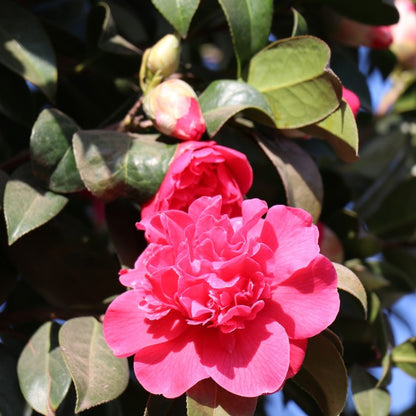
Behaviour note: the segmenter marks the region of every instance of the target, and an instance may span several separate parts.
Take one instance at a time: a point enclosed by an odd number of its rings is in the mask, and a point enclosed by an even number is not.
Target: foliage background
[[[133,0],[128,1],[38,0],[2,0],[0,7],[0,177],[3,218],[1,226],[0,285],[0,413],[6,415],[71,415],[75,412],[87,415],[185,414],[185,397],[172,401],[148,395],[129,374],[129,360],[115,360],[103,341],[100,319],[109,301],[123,289],[116,279],[120,265],[130,266],[145,246],[144,238],[135,229],[140,203],[152,196],[164,175],[175,144],[162,144],[158,153],[158,167],[150,174],[141,166],[153,151],[144,138],[156,132],[140,127],[142,112],[132,112],[140,95],[138,75],[143,50],[175,29],[183,36],[180,75],[198,91],[210,138],[248,154],[256,178],[248,196],[305,208],[334,231],[343,248],[343,265],[338,265],[342,306],[338,319],[326,333],[313,339],[302,371],[284,387],[285,400],[293,400],[310,415],[389,415],[390,397],[386,390],[393,366],[415,377],[416,338],[411,338],[398,345],[392,336],[388,312],[393,303],[416,288],[415,95],[414,70],[401,70],[390,50],[367,50],[367,68],[363,71],[359,48],[343,45],[332,37],[334,12],[368,25],[391,25],[399,19],[395,7],[385,1],[347,2],[340,0],[261,1],[261,9],[253,9],[257,1]],[[385,113],[376,115],[367,82],[375,73],[381,80],[392,74],[404,83]],[[219,393],[219,403],[211,403],[202,410],[200,400],[188,400],[188,414],[224,412],[234,399]],[[341,83],[359,96],[362,108],[356,122],[341,96]],[[343,411],[347,389],[348,373],[354,404]],[[258,400],[256,414],[263,414],[267,396]],[[381,366],[378,379],[366,370]],[[120,162],[132,175],[120,175]],[[314,137],[308,140],[296,138],[303,133]],[[270,47],[271,33],[279,42]],[[94,145],[99,151],[95,155],[87,151]],[[127,131],[140,135],[126,139]],[[138,116],[128,124],[126,115]],[[415,405],[402,415],[414,413]]]

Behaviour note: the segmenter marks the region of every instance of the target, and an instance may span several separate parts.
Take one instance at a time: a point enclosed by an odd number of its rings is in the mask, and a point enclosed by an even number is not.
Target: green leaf
[[[322,120],[339,107],[342,94],[342,88],[339,80],[327,67],[330,55],[330,49],[323,40],[309,36],[300,36],[275,42],[255,55],[250,62],[247,82],[262,92],[269,103],[273,113],[275,122],[277,127],[283,129],[304,127],[318,122]]]
[[[325,416],[339,415],[344,407],[346,399],[348,383],[346,369],[341,355],[336,345],[330,339],[322,333],[308,340],[308,345],[304,362],[301,369],[293,379],[294,383],[313,398]]]
[[[416,379],[416,337],[413,337],[408,339],[408,340],[393,348],[392,353],[392,359],[395,365],[412,377]]]
[[[43,28],[35,17],[29,12],[11,0],[1,0],[0,5],[0,62],[7,67],[35,85],[53,102],[56,92],[57,72],[55,61],[55,55],[51,44]]]
[[[58,325],[52,322],[47,322],[38,329],[31,338],[23,350],[18,361],[17,370],[21,389],[25,398],[32,408],[44,415],[49,415],[53,414],[67,394],[71,381],[71,377],[63,359],[62,353],[57,342]]]
[[[68,201],[66,197],[42,189],[37,183],[31,172],[30,165],[24,165],[13,173],[6,185],[4,196],[4,212],[7,228],[9,246],[10,245],[27,233],[41,226],[53,218],[61,211]]]
[[[389,413],[391,399],[388,393],[383,389],[376,387],[377,380],[369,374],[363,369],[357,366],[354,366],[351,371],[351,386],[353,395],[353,399],[357,411],[360,416],[387,416]]]
[[[304,17],[296,9],[292,7],[291,9],[293,16],[293,22],[292,37],[296,36],[307,35],[309,30],[308,25]]]
[[[333,147],[339,157],[346,162],[351,162],[358,159],[358,150],[359,140],[357,127],[355,118],[349,105],[343,100],[340,105],[340,107],[323,120],[314,125],[303,127],[302,131],[313,136],[328,140]]]
[[[15,121],[29,126],[33,123],[34,111],[34,105],[32,97],[28,87],[24,79],[4,66],[0,64],[0,91],[2,91],[0,98],[0,112]]]
[[[358,299],[362,306],[364,310],[365,314],[367,314],[367,295],[364,287],[359,278],[355,274],[355,273],[348,268],[340,264],[333,263],[338,277],[338,288],[345,291],[349,293],[357,299]]]
[[[284,185],[286,193],[288,205],[294,207],[303,208],[311,214],[315,222],[319,219],[322,207],[323,193],[323,186],[321,177],[318,169],[315,163],[309,155],[293,141],[281,137],[277,137],[273,140],[257,138],[258,143],[277,169]]]
[[[368,291],[373,291],[387,286],[390,284],[388,280],[384,278],[381,274],[371,268],[372,263],[363,264],[360,259],[350,259],[345,262],[345,266],[358,276],[360,280]]]
[[[72,148],[72,137],[75,132],[79,130],[79,126],[69,117],[57,109],[48,108],[41,112],[33,127],[30,142],[32,168],[35,175],[46,183],[50,190],[57,192],[75,192],[84,189],[84,185],[80,177],[76,166]]]
[[[267,119],[269,123],[273,123],[273,115],[270,107],[267,101],[261,93],[253,87],[241,81],[225,80],[219,80],[211,83],[201,95],[198,99],[206,122],[208,134],[213,137],[229,118],[244,110],[250,110],[257,119]]]
[[[231,415],[246,416],[253,416],[255,411],[257,402],[257,397],[252,398],[237,396],[225,390],[214,382],[212,379],[208,378],[201,381],[191,388],[187,393],[187,416],[227,416]]]
[[[169,145],[156,141],[157,135],[142,135],[128,134],[105,130],[78,131],[73,138],[73,144],[76,163],[82,179],[89,190],[96,196],[106,203],[123,196],[134,199],[138,202],[143,202],[151,198],[157,191],[166,173],[177,145]]]
[[[237,61],[238,68],[237,73],[239,78],[241,71],[241,67],[257,52],[266,45],[270,32],[273,13],[273,0],[263,0],[260,2],[257,0],[218,0],[224,12],[230,29]]]
[[[382,202],[378,210],[368,219],[367,223],[370,231],[382,238],[412,238],[416,237],[415,226],[416,228],[416,178],[412,177],[398,185]]]
[[[319,0],[324,4],[332,8],[339,13],[354,20],[371,25],[391,25],[398,22],[399,16],[397,9],[386,0],[367,0],[364,2],[359,4],[346,0]]]
[[[62,349],[65,361],[68,367],[75,385],[77,397],[75,412],[77,413],[95,406],[115,399],[124,391],[127,386],[129,378],[129,373],[127,359],[115,357],[105,342],[101,323],[91,317],[82,317],[69,320],[64,324],[59,332],[59,343]]]
[[[181,36],[185,38],[187,34],[191,21],[199,5],[200,0],[152,0],[152,2],[159,11],[169,22]]]

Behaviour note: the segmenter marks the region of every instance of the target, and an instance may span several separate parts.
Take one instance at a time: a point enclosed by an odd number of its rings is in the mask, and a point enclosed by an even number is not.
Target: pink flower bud
[[[196,93],[186,82],[176,79],[170,79],[160,84],[148,92],[144,97],[143,108],[148,117],[152,120],[156,128],[164,134],[183,140],[199,140],[206,129],[205,121],[198,102]]]
[[[176,71],[179,65],[180,53],[180,42],[178,37],[172,34],[168,34],[161,39],[151,48],[147,58],[146,66],[150,73],[154,75],[158,72],[164,77],[167,77]]]
[[[347,103],[351,109],[354,115],[354,117],[356,117],[359,111],[361,105],[358,97],[355,93],[350,90],[349,90],[343,86],[342,89],[342,96],[343,98]]]
[[[416,7],[411,0],[396,0],[395,5],[397,7],[400,16],[399,21],[396,25],[393,25],[389,28],[393,37],[393,43],[391,48],[397,57],[398,61],[406,68],[416,68]]]

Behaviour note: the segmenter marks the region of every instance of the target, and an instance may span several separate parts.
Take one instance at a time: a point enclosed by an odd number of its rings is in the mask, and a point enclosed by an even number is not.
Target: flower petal
[[[138,308],[140,299],[137,293],[133,290],[129,290],[116,298],[110,305],[104,317],[103,326],[105,340],[117,357],[126,357],[132,355],[145,346],[155,344],[163,343],[176,337],[182,333],[188,325],[172,313],[154,323],[145,318],[145,313]]]
[[[192,328],[174,340],[161,344],[151,346],[144,348],[137,352],[134,359],[134,369],[137,379],[144,388],[151,393],[156,394],[161,394],[168,398],[173,398],[178,397],[184,393],[199,381],[209,377],[204,366],[200,362],[200,358],[195,348],[194,340],[200,338],[200,328]]]
[[[275,392],[281,387],[287,375],[289,362],[289,340],[283,327],[276,321],[267,322],[258,316],[253,322],[246,322],[245,330],[236,330],[228,334],[223,334],[218,331],[213,331],[210,336],[205,336],[203,347],[202,363],[207,369],[208,374],[223,388],[237,395],[248,397],[255,397],[262,394]]]
[[[262,237],[262,241],[267,242],[272,249],[276,244],[278,245],[274,261],[275,268],[274,273],[278,278],[278,281],[282,281],[290,276],[297,270],[305,267],[319,254],[318,235],[318,230],[316,226],[312,224],[312,218],[309,213],[301,209],[289,207],[282,205],[271,206],[267,214],[263,228]]]
[[[267,305],[275,310],[273,314],[286,330],[290,338],[302,339],[311,337],[319,333],[334,321],[339,309],[339,297],[337,289],[337,276],[334,268],[331,262],[325,256],[319,255],[314,259],[309,266],[296,272],[288,279],[277,287],[272,293],[272,297],[275,302],[274,307],[272,302]]]
[[[290,378],[297,374],[301,367],[303,363],[305,357],[307,345],[307,339],[303,339],[297,340],[290,339],[290,360],[289,369],[287,374],[286,379]]]

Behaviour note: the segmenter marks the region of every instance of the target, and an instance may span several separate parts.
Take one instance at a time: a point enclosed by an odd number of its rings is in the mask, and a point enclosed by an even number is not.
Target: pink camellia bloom
[[[408,68],[416,68],[416,5],[410,0],[396,0],[395,5],[399,12],[399,22],[395,25],[389,26],[393,37],[393,43],[391,48],[396,55],[399,62]]]
[[[171,79],[163,82],[151,90],[145,95],[143,103],[143,108],[148,117],[152,120],[156,128],[164,134],[183,140],[199,140],[206,129],[206,125],[198,101],[197,96],[192,87],[182,80],[176,79]]]
[[[354,115],[354,117],[356,117],[359,111],[361,105],[360,101],[358,97],[355,93],[348,89],[343,86],[342,89],[342,96],[343,98],[347,103],[351,109]]]
[[[178,397],[201,380],[209,378],[228,391],[239,396],[254,397],[279,390],[286,380],[298,372],[304,359],[308,338],[317,335],[333,322],[339,309],[336,272],[331,262],[319,252],[317,227],[313,225],[311,216],[301,209],[278,205],[268,208],[266,202],[258,199],[246,199],[242,206],[242,216],[232,218],[221,213],[222,197],[200,197],[191,204],[188,211],[170,210],[158,213],[140,222],[137,227],[144,230],[149,244],[137,260],[133,269],[120,273],[120,283],[131,289],[122,294],[111,303],[104,317],[104,333],[106,341],[116,356],[126,357],[134,354],[134,371],[139,382],[149,392],[171,398]]]
[[[142,206],[141,214],[143,218],[151,216],[154,212],[170,209],[187,210],[191,202],[201,196],[208,196],[221,195],[223,199],[223,212],[231,216],[241,215],[241,205],[243,197],[252,185],[253,175],[252,169],[245,155],[233,149],[218,145],[214,141],[204,142],[189,141],[180,143],[159,189],[154,198]]]

